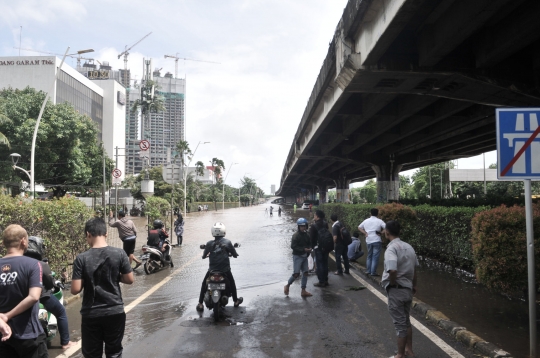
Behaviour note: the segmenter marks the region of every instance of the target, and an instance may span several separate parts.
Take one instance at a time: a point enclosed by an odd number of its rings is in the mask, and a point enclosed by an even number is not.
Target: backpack
[[[341,234],[341,239],[343,243],[344,244],[348,246],[349,245],[352,243],[352,238],[349,232],[346,228],[347,227],[343,226],[339,225],[341,226],[340,230]]]
[[[148,235],[147,244],[149,246],[155,246],[155,247],[159,246],[160,240],[160,230],[158,229],[152,229],[148,231]]]
[[[320,228],[318,228],[316,223],[315,226],[317,228],[318,236],[318,243],[321,249],[328,252],[332,251],[334,248],[333,236],[330,232],[327,227],[327,223],[323,221],[323,226]]]

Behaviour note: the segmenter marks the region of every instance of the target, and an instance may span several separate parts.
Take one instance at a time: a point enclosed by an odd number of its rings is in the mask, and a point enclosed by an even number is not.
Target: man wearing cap
[[[134,255],[136,240],[137,230],[132,220],[126,219],[125,211],[119,211],[118,214],[119,220],[115,220],[113,216],[113,212],[111,210],[109,216],[110,217],[109,224],[110,227],[116,227],[118,230],[119,236],[123,243],[123,248],[129,258],[130,266],[134,260],[137,263],[134,269],[138,268],[142,263],[141,261],[137,259]]]

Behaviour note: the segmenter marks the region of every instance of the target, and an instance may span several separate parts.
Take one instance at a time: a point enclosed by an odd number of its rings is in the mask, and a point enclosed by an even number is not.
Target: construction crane
[[[16,49],[46,54],[59,56],[63,56],[64,54],[53,53],[51,52],[41,51],[25,48],[17,47],[13,47]],[[79,53],[79,55],[69,55],[68,53],[67,57],[77,58],[77,67],[80,67],[80,63],[81,59],[86,60],[92,61],[96,61],[101,64],[99,61],[95,60],[96,59],[82,57]]]
[[[123,55],[124,57],[124,85],[128,86],[129,88],[129,83],[126,85],[127,80],[126,75],[127,77],[127,66],[129,51],[134,47],[141,42],[151,34],[153,33],[151,32],[150,32],[142,38],[128,48],[127,44],[124,51],[118,55],[118,59],[120,59]]]
[[[175,60],[175,78],[179,77],[178,76],[178,60],[183,59],[181,60],[186,60],[193,61],[211,63],[216,64],[220,64],[219,62],[207,61],[194,59],[184,58],[178,57],[178,53],[176,53],[176,56],[168,55],[164,55],[164,58],[174,58]]]

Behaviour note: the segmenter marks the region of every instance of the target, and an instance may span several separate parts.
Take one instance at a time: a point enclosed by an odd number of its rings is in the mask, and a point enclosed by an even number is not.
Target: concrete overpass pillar
[[[327,202],[327,185],[325,184],[321,184],[317,185],[319,197],[319,204],[323,204]]]
[[[390,200],[395,201],[399,200],[399,189],[400,185],[399,178],[399,173],[403,165],[398,165],[391,163],[392,164],[378,165],[373,165],[372,167],[376,174],[377,184],[377,202],[380,203],[380,202],[384,203],[390,201]]]
[[[346,179],[346,177],[341,177],[337,179],[333,179],[336,185],[336,198],[337,202],[349,203],[351,202],[349,189],[350,179]]]

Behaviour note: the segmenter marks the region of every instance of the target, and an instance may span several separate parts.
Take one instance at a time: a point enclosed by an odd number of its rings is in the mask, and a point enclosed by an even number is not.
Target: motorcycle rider
[[[203,280],[198,304],[196,308],[201,313],[204,309],[203,303],[204,297],[207,290],[207,285],[206,281],[211,271],[217,271],[222,272],[229,282],[229,289],[234,302],[234,307],[238,307],[243,301],[243,297],[237,297],[237,291],[235,281],[231,271],[229,256],[230,253],[235,259],[239,256],[230,240],[225,238],[226,228],[224,224],[217,222],[211,227],[211,233],[215,239],[207,242],[202,259],[209,257],[209,269]]]
[[[167,247],[164,244],[165,239],[169,237],[167,232],[162,221],[158,219],[153,222],[153,229],[149,230],[148,234],[147,245],[157,247],[163,252],[165,252]],[[166,258],[167,260],[170,258]]]
[[[58,330],[60,334],[60,340],[62,348],[66,350],[77,343],[70,341],[68,321],[66,310],[62,304],[51,292],[55,285],[51,270],[49,264],[45,261],[43,261],[43,255],[46,247],[43,243],[43,239],[39,237],[31,236],[28,239],[28,249],[23,255],[40,261],[42,268],[42,280],[43,286],[39,302],[43,305],[45,309],[53,314],[57,318]]]

